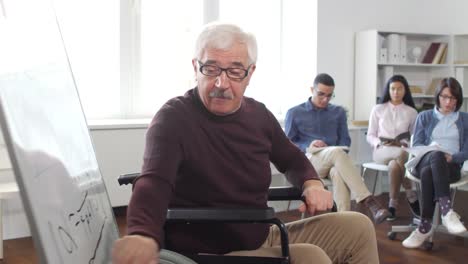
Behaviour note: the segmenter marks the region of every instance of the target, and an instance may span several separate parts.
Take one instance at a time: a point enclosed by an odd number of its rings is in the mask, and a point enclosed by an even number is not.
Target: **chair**
[[[289,246],[287,232],[284,224],[279,219],[275,217],[275,213],[273,208],[269,207],[265,209],[234,209],[212,208],[169,208],[166,217],[167,221],[176,222],[192,223],[199,222],[237,222],[260,223],[270,223],[278,226],[281,234],[281,241],[282,257],[262,257],[240,256],[230,256],[218,255],[198,254],[187,257],[199,264],[223,263],[224,264],[247,264],[254,263],[289,264]],[[294,200],[302,200],[302,191],[294,187],[270,187],[268,197],[269,201]],[[120,175],[118,181],[120,185],[133,184],[134,180],[140,175],[138,173]],[[191,262],[179,262],[184,264]],[[336,211],[336,206],[332,210]]]
[[[362,178],[364,181],[364,176],[367,174],[365,174],[368,169],[371,170],[375,171],[375,175],[373,184],[372,193],[374,196],[378,177],[380,172],[388,172],[388,166],[383,164],[381,164],[374,162],[368,162],[362,164],[363,171],[362,172]]]
[[[445,226],[441,225],[441,216],[439,207],[437,201],[436,203],[433,218],[432,229],[433,227],[434,231],[428,240],[423,246],[427,250],[431,250],[433,246],[433,238],[435,233],[439,232],[443,233],[450,234]],[[412,223],[406,226],[392,226],[387,235],[390,240],[395,240],[397,233],[404,232],[412,232],[418,226],[420,222],[420,218],[413,218]],[[457,189],[462,186],[468,183],[468,171],[463,167],[461,179],[456,182],[450,184],[452,206],[455,201],[455,197]],[[406,173],[406,177],[412,181],[416,183],[420,204],[422,200],[421,197],[420,180],[413,175],[407,170]],[[456,235],[457,236],[468,238],[468,232]]]

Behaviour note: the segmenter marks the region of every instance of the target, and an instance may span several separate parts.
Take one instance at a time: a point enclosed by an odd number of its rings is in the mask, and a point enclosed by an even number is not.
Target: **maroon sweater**
[[[139,234],[155,238],[162,247],[185,253],[203,252],[210,253],[225,253],[235,250],[250,250],[258,248],[264,241],[268,233],[268,224],[164,224],[167,207],[226,207],[265,208],[267,204],[267,191],[271,181],[270,160],[280,171],[285,173],[289,181],[300,188],[306,180],[319,178],[305,156],[286,136],[272,113],[262,104],[250,98],[244,97],[241,108],[234,113],[226,116],[218,116],[211,113],[203,106],[196,88],[187,92],[184,96],[171,99],[158,111],[148,129],[141,177],[135,182],[133,194],[128,209],[128,234]]]

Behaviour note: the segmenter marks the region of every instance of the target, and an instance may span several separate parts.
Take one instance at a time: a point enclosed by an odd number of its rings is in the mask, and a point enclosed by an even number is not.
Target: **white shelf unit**
[[[422,93],[413,95],[416,105],[421,106],[424,102],[433,103],[433,94],[428,93],[428,88],[434,78],[440,78],[452,76],[458,79],[463,87],[465,99],[468,97],[468,34],[462,35],[418,33],[412,33],[392,32],[373,30],[368,30],[356,33],[355,42],[355,63],[354,120],[368,120],[372,108],[377,102],[382,93],[385,83],[392,75],[399,74],[403,75],[408,81],[410,86],[417,86],[422,89]],[[388,36],[392,34],[398,34],[406,39],[405,62],[390,63],[381,61],[381,48],[388,49]],[[445,61],[441,64],[429,64],[421,63],[429,47],[434,42],[443,42],[447,43],[447,53]],[[421,55],[417,59],[413,56],[412,51],[416,46],[422,49]],[[466,105],[468,100],[464,100],[464,110],[468,109]]]

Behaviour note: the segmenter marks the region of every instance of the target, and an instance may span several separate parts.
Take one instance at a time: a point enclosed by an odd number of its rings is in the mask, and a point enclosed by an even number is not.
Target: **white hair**
[[[246,45],[249,59],[249,64],[256,63],[257,59],[257,42],[255,37],[253,34],[243,31],[239,26],[232,24],[223,23],[215,22],[211,22],[213,23],[206,24],[198,36],[196,42],[194,57],[194,59],[198,59],[202,56],[202,52],[207,48],[211,48],[223,50],[227,50],[231,48],[235,43],[241,43]]]

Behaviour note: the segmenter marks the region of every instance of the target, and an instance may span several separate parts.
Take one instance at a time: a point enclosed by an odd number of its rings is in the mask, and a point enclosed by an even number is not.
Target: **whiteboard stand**
[[[3,214],[2,216],[3,210],[3,201],[12,197],[17,193],[19,192],[19,190],[15,182],[7,182],[5,183],[0,183],[0,259],[3,259],[4,256],[3,251]]]

